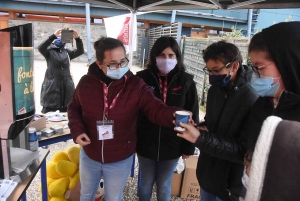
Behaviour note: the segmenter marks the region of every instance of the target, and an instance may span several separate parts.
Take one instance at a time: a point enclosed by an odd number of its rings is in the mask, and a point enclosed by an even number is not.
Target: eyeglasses
[[[120,68],[123,68],[128,66],[129,61],[126,57],[125,60],[124,60],[119,63],[114,63],[106,64],[103,62],[101,62],[101,64],[107,67],[111,70],[116,70],[120,65]]]
[[[215,75],[219,75],[219,73],[222,69],[227,68],[228,68],[231,63],[230,61],[229,63],[228,63],[218,70],[210,70],[206,67],[203,68],[204,73],[208,75],[211,74]]]
[[[272,64],[273,63],[271,63],[261,66],[257,66],[251,65],[251,67],[255,75],[259,78],[260,78],[261,74],[260,76],[259,70],[263,69],[263,68]]]

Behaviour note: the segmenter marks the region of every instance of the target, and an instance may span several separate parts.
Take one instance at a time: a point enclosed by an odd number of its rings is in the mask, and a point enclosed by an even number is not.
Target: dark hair
[[[166,48],[170,47],[175,54],[176,54],[177,64],[174,69],[177,70],[181,70],[185,71],[185,68],[183,64],[181,52],[180,48],[176,40],[172,37],[166,36],[162,36],[156,40],[150,52],[150,56],[149,61],[147,68],[157,73],[159,72],[158,68],[156,65],[156,57],[160,55]]]
[[[94,48],[96,52],[96,57],[98,61],[103,62],[104,58],[105,60],[104,55],[105,51],[114,49],[120,47],[122,47],[124,50],[125,52],[125,48],[122,42],[116,39],[108,37],[100,37],[94,44]]]
[[[238,61],[241,67],[242,63],[242,58],[241,53],[237,46],[234,45],[234,44],[223,41],[219,41],[211,44],[206,49],[202,51],[204,61],[207,62],[211,59],[214,60],[218,60],[225,64],[229,63],[230,62]]]
[[[251,40],[248,48],[248,53],[252,52],[253,51],[261,51],[266,53],[266,59],[271,60],[272,60],[272,58],[269,51],[268,47],[262,32],[258,32],[260,33],[255,34]]]

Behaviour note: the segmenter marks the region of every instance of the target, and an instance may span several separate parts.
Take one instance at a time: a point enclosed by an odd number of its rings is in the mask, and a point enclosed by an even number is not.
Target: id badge
[[[114,120],[104,120],[102,121],[97,121],[97,128],[98,136],[98,140],[104,140],[113,139],[114,137]]]

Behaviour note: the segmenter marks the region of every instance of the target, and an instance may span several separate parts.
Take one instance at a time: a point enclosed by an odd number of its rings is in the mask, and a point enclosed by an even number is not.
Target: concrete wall
[[[34,31],[34,55],[36,60],[44,60],[44,57],[38,52],[37,47],[40,43],[57,30],[64,27],[63,26],[67,23],[62,23],[46,22],[38,21],[18,20],[9,20],[8,24],[9,26],[10,27],[20,25],[22,24],[33,23]],[[80,36],[83,40],[83,41],[85,52],[83,55],[73,60],[73,61],[80,62],[84,62],[88,63],[87,54],[86,30],[86,28],[85,24],[67,24],[70,25],[70,29],[74,29],[77,30]],[[92,62],[95,61],[95,52],[93,48],[93,44],[97,39],[106,35],[105,25],[91,25],[91,32]],[[133,56],[133,64],[136,65],[140,64],[140,63],[137,52],[135,52]],[[145,36],[145,29],[138,29],[138,36],[137,38]],[[72,44],[67,44],[67,47],[72,48]],[[74,42],[74,49],[75,47],[75,40]]]

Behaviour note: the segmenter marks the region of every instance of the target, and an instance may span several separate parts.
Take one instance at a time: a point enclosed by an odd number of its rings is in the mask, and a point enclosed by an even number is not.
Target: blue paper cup
[[[190,114],[189,112],[185,111],[176,111],[175,114],[176,114],[175,118],[176,124],[176,130],[181,131],[185,131],[185,128],[181,127],[179,123],[181,123],[179,122],[185,123],[187,124],[189,120]]]

